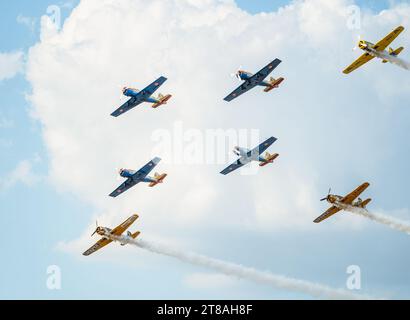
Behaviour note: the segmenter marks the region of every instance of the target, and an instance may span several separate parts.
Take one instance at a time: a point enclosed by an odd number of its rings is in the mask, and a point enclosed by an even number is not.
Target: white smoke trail
[[[404,232],[410,235],[410,223],[388,216],[378,213],[374,213],[370,212],[365,209],[352,206],[341,203],[334,204],[341,209],[356,214],[363,216],[372,220],[383,224],[388,226],[393,229]]]
[[[410,62],[408,62],[396,56],[394,56],[387,54],[383,52],[379,52],[380,57],[390,62],[391,63],[395,64],[404,69],[409,70],[410,70]]]
[[[195,265],[209,268],[226,275],[250,280],[256,283],[267,285],[277,288],[290,290],[309,295],[314,297],[328,299],[346,299],[350,300],[357,299],[369,299],[368,297],[352,293],[342,289],[336,289],[323,285],[302,280],[295,279],[260,271],[240,265],[219,260],[195,253],[182,251],[162,245],[142,240],[132,240],[127,242],[147,250],[151,252],[168,256],[173,257],[181,261]]]

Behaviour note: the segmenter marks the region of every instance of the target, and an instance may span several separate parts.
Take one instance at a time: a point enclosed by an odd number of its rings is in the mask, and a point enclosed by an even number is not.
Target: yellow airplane
[[[367,204],[372,200],[370,198],[363,201],[359,198],[355,203],[354,201],[360,194],[368,188],[369,184],[367,181],[350,193],[344,197],[330,194],[330,188],[328,195],[324,198],[319,201],[327,200],[333,206],[324,213],[313,221],[316,223],[318,223],[328,218],[338,212],[343,210],[337,206],[338,203],[346,205],[350,205],[356,207],[365,209]]]
[[[92,236],[96,233],[103,237],[99,241],[90,248],[83,253],[84,256],[87,256],[95,252],[113,241],[119,241],[121,245],[125,245],[131,240],[135,239],[140,233],[139,231],[132,233],[128,230],[126,235],[122,235],[125,230],[129,228],[132,223],[139,217],[135,214],[130,217],[120,225],[113,229],[98,226],[94,232],[91,236]]]
[[[352,64],[343,71],[343,73],[348,74],[357,69],[374,58],[381,58],[383,63],[392,62],[388,60],[391,57],[396,57],[402,52],[404,48],[402,47],[394,50],[390,47],[388,52],[385,50],[397,37],[404,29],[405,27],[399,26],[387,36],[377,43],[373,44],[364,40],[359,40],[358,47],[366,52],[361,56]]]

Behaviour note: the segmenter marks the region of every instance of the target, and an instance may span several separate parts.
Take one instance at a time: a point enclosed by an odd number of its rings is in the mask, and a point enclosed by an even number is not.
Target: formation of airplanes
[[[264,87],[264,93],[279,87],[284,80],[284,77],[265,79],[283,62],[279,59],[275,59],[255,74],[242,70],[238,70],[235,76],[243,82],[240,86],[223,99],[228,102],[232,101],[253,88],[259,86]],[[395,50],[389,47],[389,51],[384,50],[404,31],[404,27],[399,26],[384,38],[375,44],[363,40],[359,40],[358,47],[366,52],[342,72],[348,74],[362,66],[374,58],[382,59],[382,63],[393,62],[390,58],[398,56],[404,48],[400,47]],[[123,87],[123,94],[129,98],[126,102],[113,112],[111,116],[118,117],[144,102],[151,103],[153,108],[166,104],[172,96],[172,94],[152,96],[165,82],[167,78],[161,76],[141,91],[127,87]],[[226,175],[254,161],[259,162],[259,166],[263,167],[273,162],[280,154],[275,153],[271,154],[267,152],[263,154],[278,138],[270,137],[252,149],[236,146],[233,151],[239,158],[219,173]],[[153,177],[149,175],[162,159],[156,157],[138,170],[120,169],[119,175],[126,179],[120,186],[108,195],[115,198],[140,182],[148,183],[151,188],[163,182],[167,176],[166,172],[162,174],[155,173]],[[365,209],[371,199],[362,200],[359,196],[369,187],[369,183],[365,182],[347,195],[343,196],[330,194],[330,188],[327,196],[320,200],[328,202],[332,206],[313,221],[315,223],[320,223],[342,210],[347,206]],[[139,216],[135,214],[113,229],[97,226],[92,236],[97,233],[102,238],[82,254],[87,256],[102,248],[113,241],[117,241],[124,245],[134,240],[141,232],[132,233],[128,231],[124,233]]]

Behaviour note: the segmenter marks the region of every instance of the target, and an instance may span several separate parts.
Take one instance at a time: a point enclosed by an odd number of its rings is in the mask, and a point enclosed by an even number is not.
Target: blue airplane
[[[136,89],[132,88],[124,87],[122,92],[126,96],[131,98],[111,114],[111,116],[117,117],[144,102],[153,103],[152,107],[155,108],[159,107],[161,105],[166,104],[168,100],[173,96],[169,94],[165,95],[159,94],[157,98],[152,96],[157,89],[168,79],[162,76],[146,87],[140,91]]]
[[[128,169],[120,169],[119,173],[121,177],[128,179],[123,183],[108,196],[116,197],[129,189],[137,184],[141,182],[149,183],[149,187],[155,187],[158,183],[162,183],[165,178],[168,174],[161,174],[155,173],[153,178],[147,175],[155,168],[155,166],[162,160],[158,156],[153,159],[143,167],[137,171],[132,170]]]
[[[264,92],[268,92],[275,88],[278,88],[280,84],[284,81],[284,78],[273,79],[275,78],[271,77],[268,81],[264,79],[282,62],[280,59],[276,59],[270,63],[258,72],[255,74],[241,70],[237,71],[235,75],[238,79],[244,81],[241,85],[228,95],[224,100],[229,102],[248,91],[256,86],[261,86],[265,87]]]
[[[263,157],[262,153],[270,147],[270,146],[278,139],[274,137],[270,137],[256,147],[251,150],[245,148],[239,147],[235,147],[233,152],[240,157],[239,159],[220,172],[221,174],[226,175],[253,161],[258,161],[260,167],[264,167],[264,166],[273,162],[279,155],[278,153],[271,154],[267,152]]]

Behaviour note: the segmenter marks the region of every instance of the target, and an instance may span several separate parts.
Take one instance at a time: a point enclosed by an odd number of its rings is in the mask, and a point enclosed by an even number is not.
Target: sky
[[[216,274],[211,271],[137,249],[114,244],[87,258],[80,254],[97,240],[90,237],[96,221],[112,228],[137,211],[140,217],[130,230],[141,230],[142,237],[251,267],[339,288],[345,287],[348,266],[357,264],[361,268],[363,294],[394,299],[409,298],[408,235],[346,213],[317,226],[311,221],[328,207],[319,201],[330,187],[337,194],[347,193],[366,180],[372,184],[365,194],[373,199],[369,209],[410,221],[407,189],[409,149],[406,145],[410,112],[407,106],[410,84],[408,71],[375,61],[347,77],[340,72],[359,55],[352,51],[359,35],[375,42],[401,23],[408,30],[410,6],[407,1],[355,1],[361,11],[361,28],[349,29],[346,24],[346,10],[354,1],[334,0],[330,6],[328,1],[226,1],[168,0],[165,5],[157,1],[125,0],[114,5],[109,1],[65,1],[59,2],[19,0],[0,4],[0,151],[0,204],[4,261],[0,275],[0,299],[16,299],[309,299],[313,297],[296,292],[271,288]],[[163,161],[157,169],[169,174],[164,184],[154,189],[138,186],[114,201],[107,196],[119,183],[115,169],[124,166],[137,169],[148,161],[153,153],[153,135],[173,132],[180,124],[188,134],[201,134],[209,129],[228,128],[259,131],[261,138],[273,135],[279,138],[271,149],[281,154],[277,162],[255,175],[234,174],[222,178],[218,173],[234,156],[221,163],[189,163],[171,161],[176,151],[162,152]],[[228,75],[240,66],[254,72],[276,56],[284,60],[276,72],[286,78],[282,88],[267,95],[256,89],[228,105],[221,99],[238,84]],[[108,115],[121,102],[120,89],[123,85],[141,86],[161,74],[169,76],[163,90],[174,94],[167,106],[154,110],[142,105],[122,118],[114,119]],[[49,289],[47,269],[56,265],[61,272],[61,289]],[[62,16],[59,30],[48,22],[57,7]],[[406,30],[392,45],[409,47],[409,38]]]

